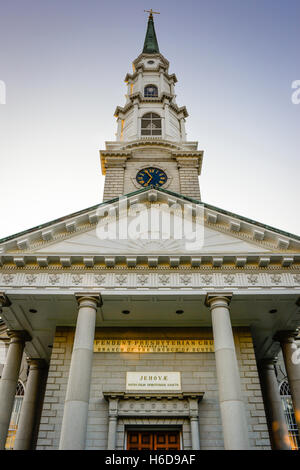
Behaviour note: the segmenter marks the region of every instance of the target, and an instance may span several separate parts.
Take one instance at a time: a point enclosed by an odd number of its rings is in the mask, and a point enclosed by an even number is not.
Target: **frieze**
[[[300,273],[283,271],[279,272],[269,269],[263,272],[258,271],[254,272],[229,272],[225,274],[221,271],[206,275],[204,270],[186,270],[184,275],[178,271],[151,270],[141,272],[137,269],[133,270],[129,269],[121,271],[116,269],[106,270],[105,274],[95,271],[74,271],[66,269],[55,272],[47,271],[43,269],[32,271],[21,269],[0,272],[0,285],[4,291],[6,287],[57,288],[83,288],[88,287],[106,289],[159,289],[181,289],[185,291],[199,289],[224,288],[275,288],[273,289],[300,287]]]
[[[190,406],[187,398],[182,400],[166,398],[156,399],[158,398],[151,397],[150,399],[142,398],[138,400],[131,398],[125,400],[121,400],[118,406],[118,415],[121,417],[128,416],[133,414],[140,415],[145,415],[145,414],[154,416],[159,415],[190,416]]]

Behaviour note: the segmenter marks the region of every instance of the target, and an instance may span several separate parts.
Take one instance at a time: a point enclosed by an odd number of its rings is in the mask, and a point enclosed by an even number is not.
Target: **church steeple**
[[[145,39],[144,44],[143,53],[150,54],[154,54],[159,53],[159,48],[157,39],[155,31],[153,16],[153,12],[154,11],[150,10],[150,14],[149,16],[147,30]]]
[[[150,184],[161,186],[166,189],[200,201],[199,177],[201,170],[203,152],[198,150],[198,142],[187,142],[185,127],[185,123],[188,113],[185,106],[178,106],[176,102],[175,86],[177,79],[175,73],[169,74],[169,62],[159,51],[153,20],[154,11],[150,9],[147,29],[143,51],[132,63],[133,72],[126,74],[125,81],[127,88],[126,101],[124,106],[117,106],[114,114],[117,119],[116,141],[106,143],[106,150],[100,150],[102,171],[105,176],[105,182],[103,199],[106,201],[122,195],[129,194]]]

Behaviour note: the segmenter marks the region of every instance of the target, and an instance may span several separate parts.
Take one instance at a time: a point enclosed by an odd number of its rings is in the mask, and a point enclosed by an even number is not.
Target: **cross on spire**
[[[156,12],[151,9],[149,10],[144,10],[144,12],[146,12],[150,13],[149,18],[154,16],[152,15],[154,14],[160,14],[160,12]]]

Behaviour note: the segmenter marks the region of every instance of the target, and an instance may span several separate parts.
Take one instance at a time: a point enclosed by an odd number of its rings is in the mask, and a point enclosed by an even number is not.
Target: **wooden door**
[[[179,431],[128,431],[127,436],[127,450],[180,450],[180,435]]]
[[[179,431],[162,431],[158,432],[154,432],[154,450],[179,450],[180,448],[180,438]]]

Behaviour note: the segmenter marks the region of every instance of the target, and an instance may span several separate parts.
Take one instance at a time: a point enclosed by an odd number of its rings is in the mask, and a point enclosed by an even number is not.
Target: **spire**
[[[143,53],[150,54],[160,53],[159,52],[159,48],[156,36],[154,25],[153,17],[153,13],[157,13],[158,12],[153,12],[152,9],[148,12],[150,13],[148,21],[148,25],[144,44]]]

